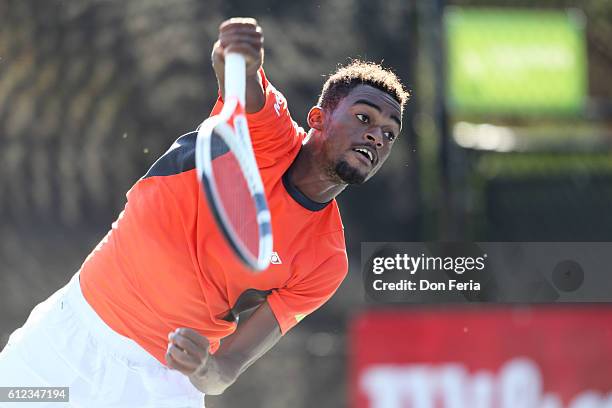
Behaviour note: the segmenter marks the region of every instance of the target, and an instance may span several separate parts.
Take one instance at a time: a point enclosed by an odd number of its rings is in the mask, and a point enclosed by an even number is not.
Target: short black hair
[[[410,96],[409,92],[405,89],[396,74],[376,63],[358,60],[353,60],[348,65],[339,67],[326,81],[323,86],[317,105],[326,110],[333,111],[336,107],[341,99],[347,96],[353,88],[359,85],[368,85],[376,88],[388,94],[400,104],[401,110],[403,112],[404,107]]]

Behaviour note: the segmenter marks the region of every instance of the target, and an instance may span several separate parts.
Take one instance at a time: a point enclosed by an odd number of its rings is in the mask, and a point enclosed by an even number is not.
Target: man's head
[[[311,128],[316,131],[320,150],[329,175],[342,183],[351,184],[361,184],[374,175],[386,160],[401,129],[401,118],[404,106],[409,96],[395,74],[375,63],[355,61],[350,64],[337,70],[324,84],[317,106],[312,108],[308,116],[308,122]]]

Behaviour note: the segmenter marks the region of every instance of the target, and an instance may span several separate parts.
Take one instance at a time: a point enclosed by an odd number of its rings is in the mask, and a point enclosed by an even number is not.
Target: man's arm
[[[208,354],[208,340],[191,329],[180,329],[170,334],[166,360],[168,367],[178,370],[189,377],[192,383],[204,393],[215,395],[223,393],[225,389],[235,382],[239,375],[277,343],[283,333],[287,332],[303,318],[324,304],[336,291],[348,271],[348,261],[346,256],[343,230],[317,236],[318,242],[328,248],[327,254],[313,260],[316,269],[295,267],[286,286],[273,290],[268,296],[266,302],[259,306],[247,321],[239,325],[235,333],[223,340],[221,346],[213,356]]]
[[[184,328],[178,329],[170,334],[166,360],[168,367],[178,370],[187,375],[196,388],[206,394],[213,395],[219,395],[237,379],[240,374],[275,345],[281,339],[281,332],[277,321],[269,305],[266,301],[257,309],[245,323],[240,325],[234,334],[223,341],[220,347],[214,355],[208,355],[208,340],[193,330]]]
[[[265,96],[262,82],[258,72],[263,64],[264,53],[263,48],[263,37],[262,30],[255,19],[249,18],[232,18],[222,23],[219,28],[219,39],[214,45],[212,55],[213,68],[217,78],[220,93],[223,99],[225,95],[224,83],[225,73],[224,55],[228,52],[236,52],[244,55],[246,62],[246,104],[245,108],[247,113],[255,113],[262,109],[265,103]]]

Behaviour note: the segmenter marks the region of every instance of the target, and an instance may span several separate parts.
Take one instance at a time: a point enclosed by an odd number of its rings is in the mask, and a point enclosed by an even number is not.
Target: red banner
[[[354,321],[350,333],[350,384],[352,408],[612,408],[612,306],[554,305],[527,308],[488,306],[488,310],[467,308],[401,311],[397,309],[367,312]]]

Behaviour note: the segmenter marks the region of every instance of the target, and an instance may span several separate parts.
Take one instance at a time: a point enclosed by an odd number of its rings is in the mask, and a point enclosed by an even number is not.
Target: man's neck
[[[294,187],[307,197],[315,202],[321,203],[325,203],[330,201],[340,194],[348,185],[336,180],[321,160],[322,156],[316,152],[313,145],[308,143],[303,145],[298,155],[289,168],[289,180]]]

